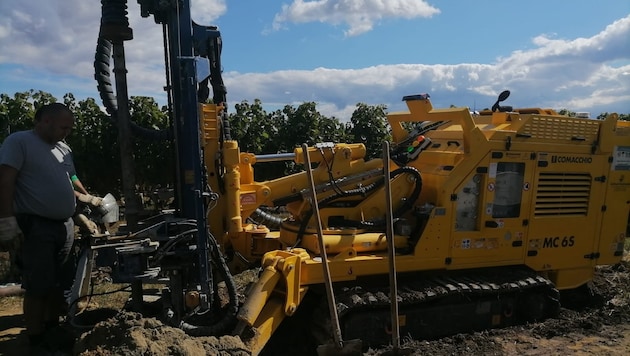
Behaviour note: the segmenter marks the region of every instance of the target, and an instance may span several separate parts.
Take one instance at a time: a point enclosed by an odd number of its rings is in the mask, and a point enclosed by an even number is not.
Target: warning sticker
[[[620,171],[621,170],[626,171],[630,170],[630,146],[615,146],[614,153],[613,151],[613,156],[612,169],[616,171]]]
[[[242,194],[240,197],[240,201],[241,205],[249,205],[256,204],[256,194],[254,193],[248,193],[246,194]]]
[[[491,164],[490,162],[488,174],[489,178],[496,178],[497,172],[497,164],[496,162],[492,162]]]

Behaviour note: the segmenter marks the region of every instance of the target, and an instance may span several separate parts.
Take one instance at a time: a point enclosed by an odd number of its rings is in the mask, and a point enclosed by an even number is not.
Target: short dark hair
[[[71,115],[73,114],[71,110],[64,104],[55,102],[41,106],[35,113],[34,120],[35,122],[39,122],[43,116],[48,115],[56,116],[67,113]]]

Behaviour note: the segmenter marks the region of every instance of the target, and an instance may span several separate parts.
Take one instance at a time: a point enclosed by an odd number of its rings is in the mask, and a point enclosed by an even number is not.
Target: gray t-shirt
[[[76,204],[74,191],[70,177],[76,173],[72,159],[72,150],[63,142],[58,142],[53,145],[46,143],[33,131],[22,131],[14,133],[7,137],[0,148],[0,164],[8,165],[18,170],[14,199],[14,209],[16,214],[20,213],[33,214],[56,220],[64,220],[74,215]]]

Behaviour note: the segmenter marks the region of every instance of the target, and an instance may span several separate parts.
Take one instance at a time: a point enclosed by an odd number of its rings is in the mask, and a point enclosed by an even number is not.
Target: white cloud
[[[334,25],[344,24],[349,27],[344,33],[349,37],[358,35],[372,30],[374,24],[382,19],[395,18],[411,19],[421,17],[430,17],[441,12],[423,0],[323,0],[311,1],[295,0],[289,5],[283,5],[280,13],[276,14],[272,26],[275,31],[284,27],[286,23],[298,23],[319,22],[328,23]]]
[[[0,64],[13,63],[40,74],[35,78],[24,78],[42,86],[31,86],[39,88],[60,85],[59,79],[50,78],[50,75],[66,75],[72,77],[61,81],[68,84],[66,92],[75,92],[83,90],[93,97],[98,97],[95,81],[89,79],[94,77],[93,60],[98,36],[101,13],[101,7],[98,2],[78,0],[56,0],[48,1],[22,0],[22,1],[0,1],[0,38]],[[145,95],[163,98],[164,74],[162,28],[154,22],[152,15],[149,19],[140,17],[140,6],[134,1],[128,1],[128,19],[134,35],[134,39],[124,43],[130,95]],[[209,24],[227,11],[225,0],[191,0],[191,11],[193,19],[200,24]],[[20,78],[20,73],[17,71],[9,74],[14,81]],[[72,14],[72,20],[68,19],[68,14]]]
[[[227,12],[227,8],[225,0],[191,0],[191,15],[194,21],[200,25],[207,24],[211,24],[218,18],[223,15]]]
[[[286,102],[313,101],[319,103],[318,109],[324,114],[347,118],[348,107],[360,102],[373,105],[385,104],[392,109],[403,109],[404,105],[399,100],[405,95],[430,92],[435,107],[454,105],[482,108],[491,106],[497,94],[505,89],[511,90],[510,105],[518,107],[548,107],[556,109],[566,108],[575,111],[587,110],[597,114],[603,111],[630,112],[630,75],[630,65],[611,65],[617,62],[630,62],[630,16],[614,22],[598,34],[591,37],[565,40],[539,36],[532,41],[536,47],[530,50],[515,52],[490,64],[475,64],[435,65],[413,64],[382,65],[359,69],[342,70],[326,68],[319,68],[312,70],[287,70],[268,73],[225,73],[226,81],[232,98],[259,99],[263,102]],[[291,98],[275,95],[289,91]]]

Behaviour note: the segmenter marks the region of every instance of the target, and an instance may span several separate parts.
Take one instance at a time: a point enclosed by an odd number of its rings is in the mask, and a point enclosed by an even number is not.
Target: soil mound
[[[238,337],[229,336],[213,337],[191,337],[179,329],[167,326],[155,318],[145,318],[139,313],[124,311],[109,319],[96,324],[92,330],[83,334],[75,345],[74,354],[83,356],[144,355],[200,355],[245,356],[250,354],[246,347]]]

